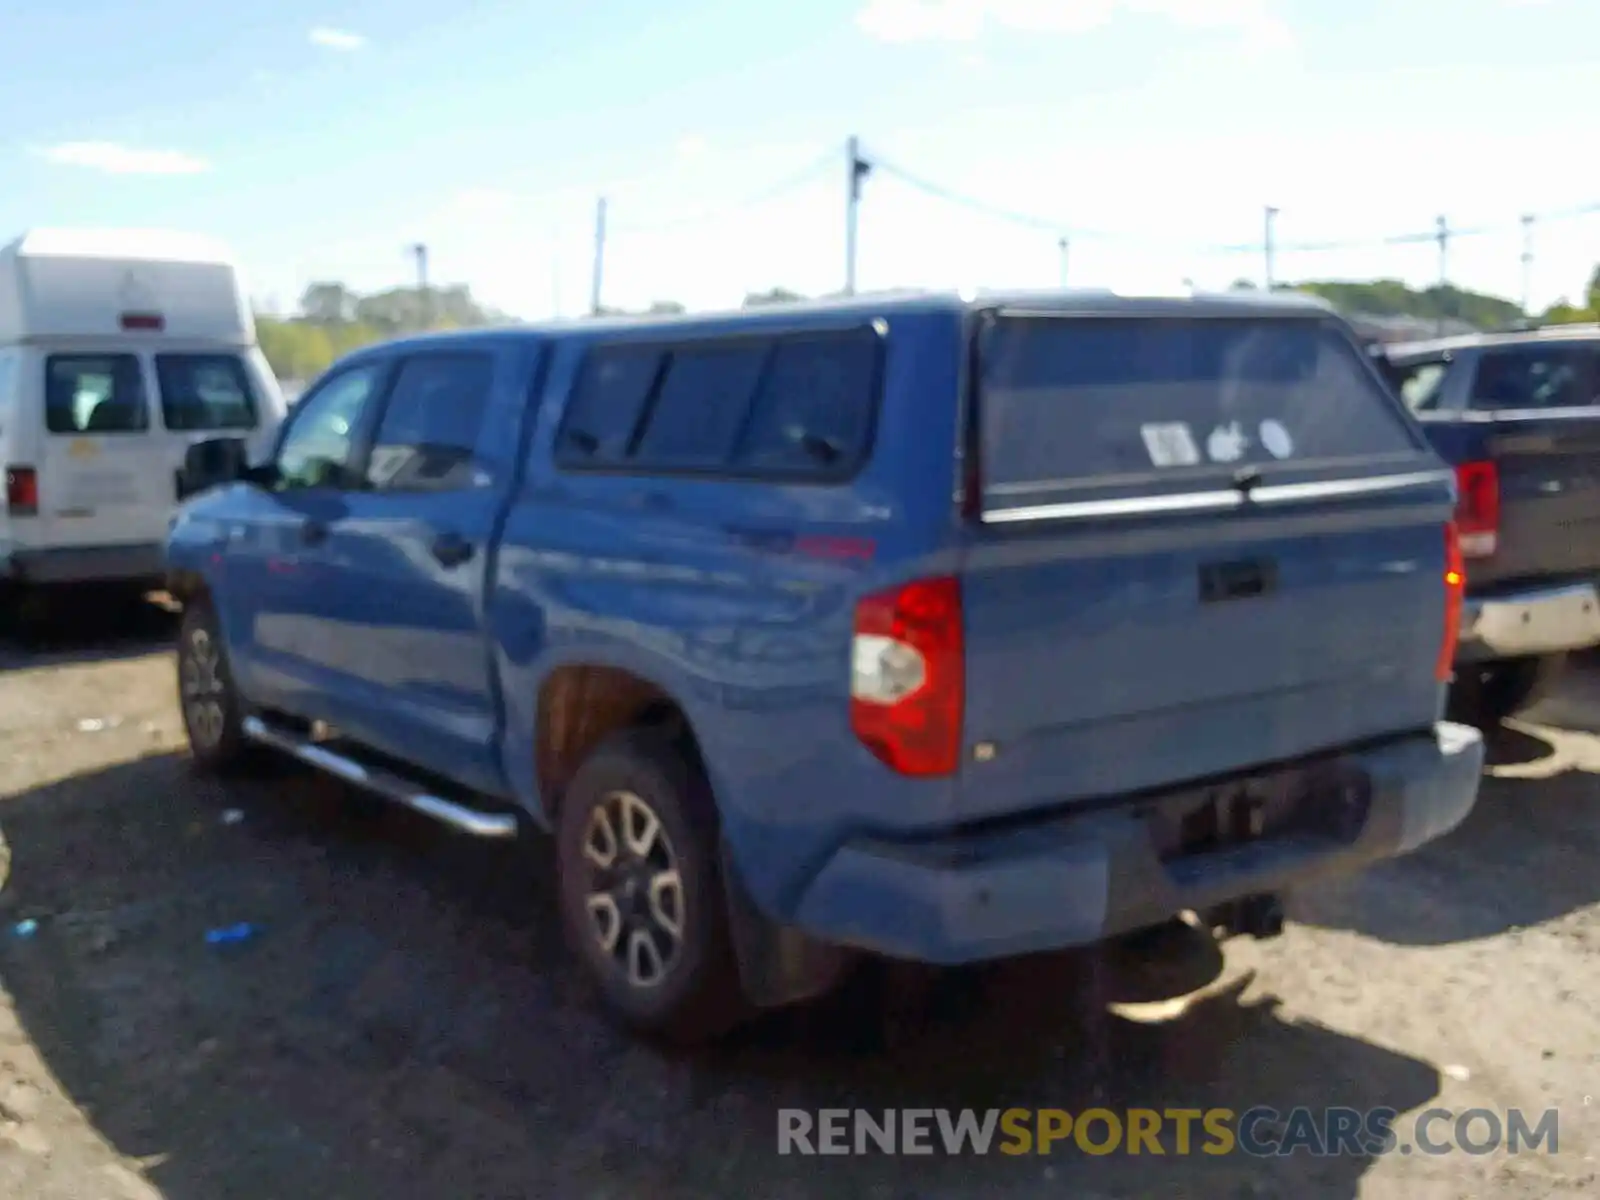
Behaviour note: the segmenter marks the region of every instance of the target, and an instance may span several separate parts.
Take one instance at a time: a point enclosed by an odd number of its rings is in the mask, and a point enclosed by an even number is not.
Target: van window
[[[10,408],[12,403],[12,381],[15,375],[16,356],[0,350],[0,434],[4,434],[4,425],[8,421]]]
[[[1345,335],[1323,321],[1298,319],[1049,318],[1001,318],[982,348],[980,410],[984,488],[1003,493],[1113,476],[1148,476],[1186,468],[1217,469],[1290,461],[1359,459],[1417,449],[1398,408]]]
[[[746,336],[702,340],[673,347],[612,346],[592,349],[586,359],[558,436],[557,462],[568,468],[607,466],[639,471],[720,470],[744,476],[833,477],[854,467],[869,440],[877,402],[879,337],[869,329],[831,333],[783,335],[768,340]]]
[[[149,426],[149,416],[140,362],[134,354],[63,354],[49,356],[46,362],[46,429],[55,434],[108,434],[145,432]]]
[[[234,354],[161,354],[154,356],[164,424],[171,431],[249,430],[256,426],[256,402],[244,362]]]
[[[476,444],[489,399],[493,368],[492,356],[481,353],[443,353],[414,355],[403,362],[392,386],[369,457],[366,479],[377,490],[455,490],[472,486]]]

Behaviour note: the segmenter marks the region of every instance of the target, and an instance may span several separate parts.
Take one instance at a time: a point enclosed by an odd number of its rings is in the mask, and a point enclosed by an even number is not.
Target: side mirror
[[[248,478],[250,473],[246,443],[242,438],[215,438],[191,444],[187,449],[178,482],[178,499],[182,499],[214,487]]]

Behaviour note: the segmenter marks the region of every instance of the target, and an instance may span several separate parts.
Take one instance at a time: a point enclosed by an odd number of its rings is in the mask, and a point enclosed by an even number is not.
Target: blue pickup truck
[[[1313,302],[1275,297],[1157,298],[1057,293],[866,298],[716,316],[609,320],[408,338],[350,354],[316,383],[293,410],[269,461],[252,463],[228,440],[196,445],[169,541],[170,586],[185,608],[177,661],[182,708],[197,769],[240,770],[262,749],[288,754],[473,836],[553,830],[562,922],[608,1011],[638,1029],[676,1038],[711,1037],[751,1010],[821,995],[863,954],[953,965],[1096,942],[1195,912],[1217,933],[1274,934],[1287,887],[1408,851],[1454,827],[1475,803],[1484,751],[1478,731],[1441,720],[1463,598],[1452,478],[1339,318]]]
[[[1420,423],[1426,438],[1458,475],[1457,523],[1468,581],[1450,710],[1459,719],[1487,728],[1544,697],[1559,680],[1571,653],[1600,645],[1600,327],[1586,325],[1473,335],[1385,348],[1381,365]]]

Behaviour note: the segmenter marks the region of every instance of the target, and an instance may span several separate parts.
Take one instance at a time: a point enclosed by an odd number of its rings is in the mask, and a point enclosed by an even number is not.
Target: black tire
[[[1510,659],[1461,666],[1450,689],[1448,711],[1452,719],[1489,731],[1496,729],[1504,719],[1535,704],[1549,694],[1564,672],[1568,657],[1565,652],[1541,657]]]
[[[246,710],[231,673],[225,645],[215,613],[208,599],[199,596],[185,603],[178,641],[177,656],[178,699],[195,769],[204,774],[225,775],[243,767],[252,756],[254,746],[243,734],[242,725]]]
[[[50,604],[41,588],[23,583],[9,581],[0,586],[0,635],[26,646],[35,646],[44,630]]]
[[[728,1031],[744,1013],[719,862],[716,810],[709,786],[691,748],[666,729],[626,729],[604,740],[579,768],[561,800],[556,833],[560,909],[565,932],[610,1016],[633,1030],[682,1044],[709,1041]],[[643,853],[628,854],[627,841],[642,843],[647,821],[636,822],[637,838],[622,838],[618,825],[639,815],[635,801],[660,823]],[[611,829],[613,867],[601,867],[585,853],[590,840],[603,852],[606,839],[596,829],[598,811]],[[678,881],[675,910],[680,935],[674,940],[658,917],[673,912],[672,889],[655,886],[675,870]],[[639,970],[633,970],[634,940],[641,932],[653,952],[638,951]],[[661,971],[649,981],[642,967],[653,957]],[[616,920],[615,933],[607,939],[610,921],[604,895]]]

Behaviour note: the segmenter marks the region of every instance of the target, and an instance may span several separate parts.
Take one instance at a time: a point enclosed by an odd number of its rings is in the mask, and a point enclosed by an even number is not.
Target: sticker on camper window
[[[1208,456],[1214,463],[1233,463],[1239,461],[1244,455],[1249,446],[1249,439],[1237,421],[1217,426],[1208,437],[1206,446]]]
[[[1154,466],[1164,468],[1197,465],[1200,461],[1200,454],[1188,424],[1183,422],[1149,423],[1141,425],[1140,432],[1149,457]]]
[[[1277,419],[1268,419],[1261,422],[1258,432],[1262,446],[1276,459],[1282,460],[1290,457],[1294,451],[1293,440],[1287,428]]]

